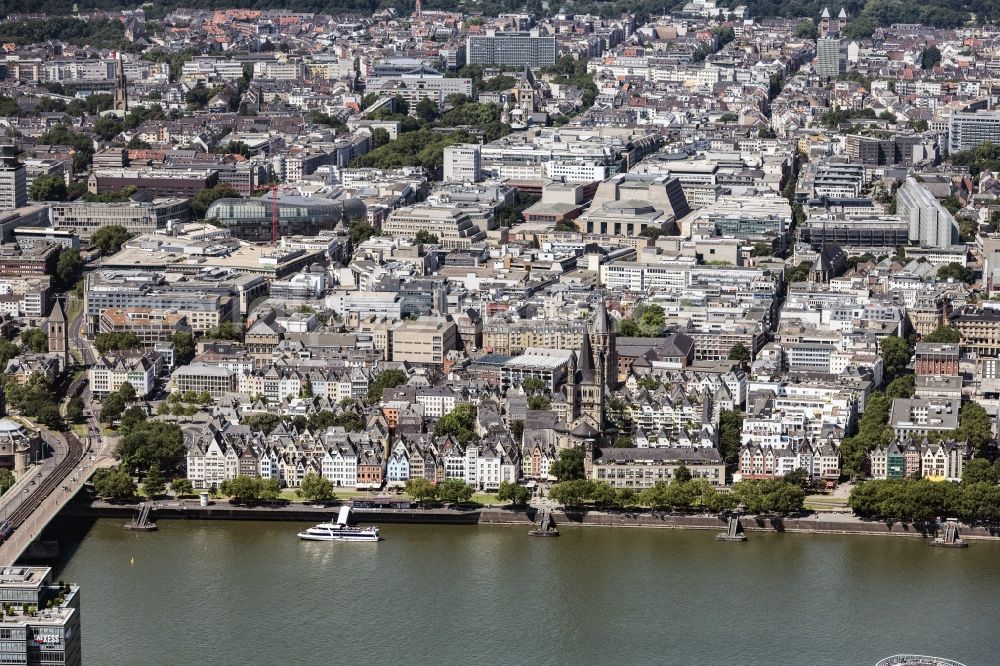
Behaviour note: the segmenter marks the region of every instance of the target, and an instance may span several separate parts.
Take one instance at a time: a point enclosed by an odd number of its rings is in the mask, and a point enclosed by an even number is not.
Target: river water
[[[81,584],[83,652],[85,665],[407,664],[547,664],[864,665],[900,651],[945,656],[976,666],[1000,664],[999,543],[976,542],[967,550],[936,549],[909,538],[751,533],[747,544],[716,543],[710,531],[569,527],[556,539],[531,539],[523,527],[386,525],[381,543],[305,543],[295,539],[301,523],[162,520],[157,534],[125,533],[119,520],[95,521],[58,576]]]

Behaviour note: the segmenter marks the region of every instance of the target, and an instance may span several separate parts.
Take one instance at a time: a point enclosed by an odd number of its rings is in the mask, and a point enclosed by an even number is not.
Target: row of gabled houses
[[[812,480],[836,481],[840,477],[841,467],[838,447],[829,439],[804,439],[783,445],[745,443],[740,448],[738,465],[740,478],[745,480],[760,479],[778,479],[798,469],[804,469]]]
[[[436,437],[430,434],[405,434],[392,439],[377,427],[361,432],[348,432],[339,426],[320,430],[301,429],[282,423],[267,435],[235,423],[216,420],[208,424],[187,442],[186,475],[194,486],[201,488],[218,487],[223,481],[241,476],[277,479],[283,487],[297,488],[307,474],[313,473],[328,479],[335,487],[373,489],[401,485],[413,478],[426,478],[437,484],[456,477],[480,491],[496,491],[502,481],[515,482],[523,478],[545,479],[557,455],[553,447],[536,446],[524,456],[509,432],[500,428],[492,429],[481,438],[464,444],[452,436]]]
[[[905,436],[898,439],[887,446],[874,449],[868,455],[868,472],[871,477],[877,479],[899,479],[919,476],[933,480],[961,481],[965,461],[969,456],[969,448],[966,443],[953,440],[944,440],[932,443],[925,437],[921,441]]]

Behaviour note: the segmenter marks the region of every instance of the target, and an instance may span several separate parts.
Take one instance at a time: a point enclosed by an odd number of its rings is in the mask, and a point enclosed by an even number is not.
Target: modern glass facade
[[[295,196],[283,196],[278,198],[278,236],[304,235],[311,236],[325,230],[332,230],[342,219],[346,225],[356,220],[365,221],[367,208],[361,199],[349,198],[335,200]],[[215,218],[232,232],[234,237],[244,240],[262,242],[271,240],[272,227],[272,200],[268,197],[246,199],[238,198],[223,198],[212,203],[206,214],[207,219]]]

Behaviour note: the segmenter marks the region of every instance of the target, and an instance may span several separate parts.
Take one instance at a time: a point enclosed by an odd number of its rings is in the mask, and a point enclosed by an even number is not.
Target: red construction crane
[[[272,243],[278,243],[278,189],[277,185],[272,185],[270,188],[271,193],[272,213],[272,222],[271,237]]]

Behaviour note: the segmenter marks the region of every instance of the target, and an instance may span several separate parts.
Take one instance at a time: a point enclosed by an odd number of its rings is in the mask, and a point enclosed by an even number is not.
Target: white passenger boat
[[[347,541],[378,542],[381,538],[377,527],[361,527],[351,526],[347,524],[350,508],[345,506],[340,509],[337,523],[321,523],[299,533],[298,537],[303,540],[318,541]]]

